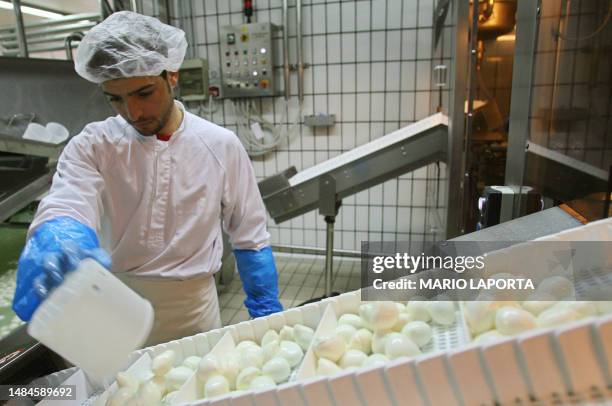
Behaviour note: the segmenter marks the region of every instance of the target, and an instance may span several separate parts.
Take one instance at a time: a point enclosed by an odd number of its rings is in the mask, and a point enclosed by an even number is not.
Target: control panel
[[[269,23],[252,23],[239,25],[226,26],[220,27],[221,59],[222,93],[224,97],[233,98],[273,96],[275,87],[273,67],[272,36],[277,27]]]

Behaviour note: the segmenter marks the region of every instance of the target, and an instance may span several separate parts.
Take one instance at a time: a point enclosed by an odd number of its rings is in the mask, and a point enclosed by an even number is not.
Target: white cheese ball
[[[122,406],[126,405],[131,402],[134,395],[135,395],[136,391],[133,387],[125,386],[126,387],[121,387],[112,395],[108,401],[107,406]]]
[[[254,347],[258,348],[260,347],[255,341],[251,340],[244,340],[235,345],[235,351],[236,349],[239,353],[240,352],[245,349],[250,347]]]
[[[553,306],[558,302],[554,301],[531,300],[522,302],[522,307],[531,313],[535,316],[537,316],[545,310]]]
[[[581,318],[584,318],[597,315],[598,313],[597,306],[596,308],[595,302],[585,301],[565,301],[557,304],[557,306],[566,307],[571,309],[575,311],[579,314]]]
[[[338,362],[339,366],[344,369],[352,367],[360,367],[365,361],[368,357],[365,353],[359,350],[353,349],[348,349]]]
[[[191,369],[191,370],[196,371],[201,360],[201,357],[195,356],[190,356],[185,359],[182,364],[184,366]]]
[[[405,356],[412,356],[420,354],[421,352],[418,346],[414,342],[404,335],[399,333],[393,333],[389,334],[386,340],[385,347],[385,355],[390,359],[394,359]]]
[[[367,355],[371,354],[372,348],[372,339],[373,335],[371,331],[364,328],[360,328],[355,334],[352,338],[348,345],[348,349],[354,349],[359,350],[363,352]]]
[[[336,374],[342,372],[342,369],[335,363],[331,361],[324,358],[319,358],[317,364],[316,375],[325,376],[331,376]]]
[[[372,354],[365,360],[362,366],[365,367],[369,367],[385,365],[389,360],[384,354]]]
[[[174,392],[170,392],[164,396],[162,400],[163,404],[167,405],[171,405],[174,404],[174,398],[178,395],[179,391],[172,391]]]
[[[475,343],[484,344],[500,340],[501,339],[508,337],[506,336],[501,334],[496,330],[491,330],[477,336],[474,340]]]
[[[419,300],[411,300],[406,304],[406,308],[405,312],[411,316],[412,320],[428,322],[431,318],[426,305],[427,301]]]
[[[405,325],[410,322],[413,321],[413,317],[409,314],[406,312],[401,312],[398,314],[398,318],[395,324],[392,328],[392,330],[396,332],[400,332]]]
[[[258,368],[262,367],[264,360],[264,355],[262,349],[258,346],[249,346],[247,347],[243,347],[239,354],[239,364],[241,369],[243,369],[250,366]]]
[[[275,357],[270,360],[264,364],[262,371],[264,375],[271,377],[277,384],[284,382],[288,379],[291,372],[291,367],[285,358],[279,357]]]
[[[471,301],[463,303],[463,306],[465,318],[471,333],[476,335],[489,330],[493,328],[495,323],[495,316],[498,306],[496,302],[490,301]]]
[[[264,375],[260,375],[260,376],[255,377],[251,382],[249,389],[255,390],[275,387],[277,385],[276,384],[272,378],[268,376]]]
[[[341,358],[344,353],[346,349],[346,345],[344,339],[340,336],[336,334],[330,334],[332,335],[315,338],[313,345],[314,353],[320,358],[325,358],[333,362],[337,362]]]
[[[282,340],[289,341],[293,341],[295,340],[293,327],[289,326],[283,326],[279,334],[279,340],[284,341]]]
[[[134,389],[134,391],[136,391],[141,383],[134,376],[127,372],[119,372],[117,375],[116,380],[119,387],[130,387]]]
[[[152,370],[156,377],[157,376],[162,377],[172,369],[175,361],[175,352],[171,350],[168,350],[153,358],[152,363]]]
[[[449,301],[431,301],[426,303],[426,308],[432,320],[439,325],[448,326],[452,325],[455,321],[455,308],[453,302]]]
[[[406,336],[421,348],[428,344],[431,341],[433,333],[432,334],[432,329],[427,323],[420,321],[412,321],[404,326],[401,333]]]
[[[567,278],[560,276],[555,275],[550,277],[546,278],[538,284],[537,289],[538,292],[549,294],[557,300],[560,300],[573,297],[575,293],[572,281]]]
[[[301,347],[303,351],[307,351],[308,348],[314,336],[314,330],[310,327],[299,324],[295,324],[294,327],[294,334],[295,342]]]
[[[264,361],[265,362],[276,356],[280,349],[280,342],[278,341],[272,341],[268,343],[262,348],[263,357]]]
[[[136,404],[143,405],[155,405],[161,402],[164,391],[160,385],[152,380],[151,380],[142,385],[135,398]]]
[[[550,327],[557,326],[577,320],[581,318],[579,313],[573,309],[569,307],[559,306],[556,305],[538,314],[537,321],[540,327]]]
[[[261,375],[261,371],[257,368],[253,367],[247,367],[241,371],[238,375],[236,383],[236,388],[239,390],[245,390],[249,389],[252,381],[257,377]]]
[[[500,333],[506,335],[514,335],[537,327],[537,322],[534,316],[530,313],[523,309],[507,306],[506,306],[499,309],[496,314],[495,323],[496,330]]]
[[[205,383],[209,378],[210,376],[215,375],[221,374],[220,369],[220,362],[214,354],[210,353],[202,358],[199,364],[196,372],[198,379]]]
[[[394,302],[386,301],[388,302],[377,302],[362,304],[359,308],[359,314],[369,328],[375,331],[391,329],[397,321],[399,313],[398,309]]]
[[[281,341],[279,351],[276,355],[286,359],[289,364],[292,368],[298,365],[301,361],[304,355],[303,351],[299,345],[292,341]]]
[[[381,330],[383,331],[378,331],[373,334],[371,344],[371,352],[374,353],[385,354],[385,347],[387,336],[393,331],[389,330]]]
[[[357,331],[355,327],[351,325],[343,324],[345,325],[339,325],[334,329],[334,333],[340,336],[344,339],[345,343],[348,344]]]
[[[273,341],[280,341],[279,336],[279,334],[274,330],[268,330],[263,336],[261,340],[261,346],[263,347],[269,343]]]
[[[207,381],[204,387],[204,392],[205,398],[210,398],[222,395],[228,393],[230,389],[229,384],[226,378],[222,375],[212,375]]]
[[[340,316],[338,320],[338,325],[350,325],[358,329],[365,327],[364,322],[360,316],[353,314],[348,313]]]
[[[193,370],[187,367],[183,366],[179,366],[172,369],[164,376],[165,384],[167,390],[171,391],[178,390],[191,376],[194,372]]]
[[[238,353],[232,351],[223,357],[220,363],[220,367],[219,371],[228,381],[231,390],[235,389],[237,375],[239,374],[240,370],[240,358]]]

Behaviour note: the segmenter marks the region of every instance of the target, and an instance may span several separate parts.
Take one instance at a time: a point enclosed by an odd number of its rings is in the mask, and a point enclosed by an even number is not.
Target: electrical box
[[[184,101],[203,101],[207,99],[209,94],[208,69],[208,62],[204,59],[190,59],[184,61],[179,71],[179,84],[180,99]]]
[[[245,98],[250,97],[273,96],[275,87],[274,82],[272,36],[278,27],[269,23],[254,23],[240,25],[224,26],[220,28],[222,92],[223,97],[232,98]]]

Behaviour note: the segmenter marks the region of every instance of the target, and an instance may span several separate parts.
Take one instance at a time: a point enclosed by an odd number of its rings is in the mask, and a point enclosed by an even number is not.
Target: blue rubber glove
[[[274,258],[270,247],[265,247],[260,250],[234,250],[238,269],[247,298],[244,303],[248,310],[250,316],[254,318],[267,315],[284,310],[278,299],[278,278]]]
[[[63,282],[66,273],[75,269],[83,258],[93,258],[105,267],[110,269],[111,263],[110,256],[101,248],[94,230],[87,226],[69,217],[57,217],[41,224],[34,232],[27,242],[18,263],[16,290],[13,300],[13,310],[23,321],[29,321],[37,308],[47,296],[51,290]]]

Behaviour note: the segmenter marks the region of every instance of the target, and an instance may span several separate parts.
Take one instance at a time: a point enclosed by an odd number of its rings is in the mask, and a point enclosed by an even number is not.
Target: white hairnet
[[[129,11],[115,12],[102,22],[91,29],[84,37],[77,48],[75,60],[75,69],[78,74],[91,82],[98,83],[113,79],[141,76],[154,76],[159,75],[165,70],[174,72],[179,70],[184,58],[187,46],[185,34],[181,29],[162,23],[157,19]]]

